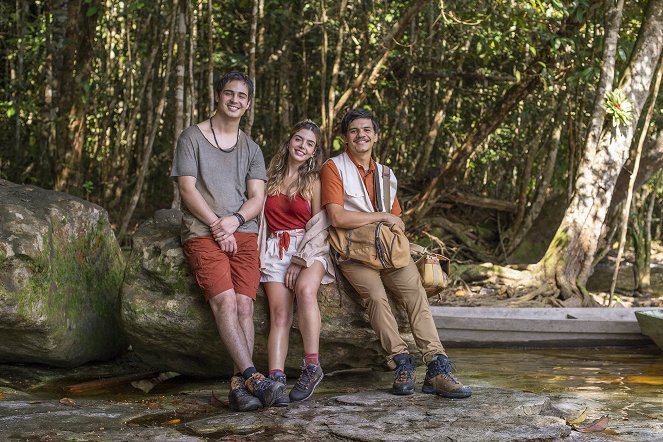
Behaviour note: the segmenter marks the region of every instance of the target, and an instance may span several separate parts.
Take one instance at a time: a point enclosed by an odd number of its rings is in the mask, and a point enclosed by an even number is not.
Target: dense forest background
[[[214,78],[235,67],[256,78],[256,99],[242,126],[263,148],[267,161],[294,122],[309,117],[322,125],[327,156],[341,150],[336,127],[346,109],[362,105],[375,111],[383,127],[375,158],[393,167],[398,175],[407,226],[435,244],[443,243],[456,260],[531,263],[517,275],[507,274],[526,289],[528,299],[544,296],[554,304],[574,299],[587,304],[585,284],[596,262],[625,237],[620,228],[628,218],[628,244],[635,254],[637,291],[648,292],[651,242],[661,238],[663,143],[663,94],[659,93],[663,39],[663,0],[635,1],[535,0],[455,1],[327,0],[282,2],[273,0],[60,0],[0,2],[0,177],[17,183],[32,184],[81,196],[108,209],[119,239],[126,242],[135,226],[156,209],[178,204],[169,174],[176,138],[182,129],[212,115]]]

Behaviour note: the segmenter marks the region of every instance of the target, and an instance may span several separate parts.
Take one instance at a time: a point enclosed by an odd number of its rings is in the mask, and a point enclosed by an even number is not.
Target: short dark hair
[[[223,90],[226,84],[232,81],[237,80],[243,82],[246,86],[248,90],[248,96],[249,100],[253,100],[254,90],[254,84],[251,78],[247,75],[237,70],[233,70],[227,73],[216,82],[215,87],[215,96],[218,96]]]
[[[347,133],[349,126],[351,122],[357,119],[366,118],[372,121],[373,128],[376,133],[380,132],[379,131],[379,124],[377,120],[373,114],[369,111],[365,109],[361,108],[357,108],[349,111],[345,114],[341,122],[341,132],[343,135]]]

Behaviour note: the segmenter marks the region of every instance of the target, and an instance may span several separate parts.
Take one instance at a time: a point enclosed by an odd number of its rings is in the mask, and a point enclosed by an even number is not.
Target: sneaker
[[[416,367],[414,358],[406,353],[395,355],[393,359],[397,366],[394,371],[394,382],[392,388],[392,393],[396,395],[409,395],[413,394],[415,390],[416,374]]]
[[[322,380],[324,375],[322,370],[320,364],[304,364],[302,367],[302,371],[298,380],[289,395],[290,401],[302,401],[308,399],[313,393],[315,388]]]
[[[284,389],[282,394],[276,398],[272,405],[275,407],[286,407],[290,404],[289,396]],[[268,378],[273,381],[286,385],[286,378],[285,374],[272,373]]]
[[[277,398],[282,395],[285,389],[285,385],[266,378],[260,373],[256,372],[249,378],[245,380],[246,387],[251,394],[260,400],[260,401],[264,407],[268,407],[272,405]]]
[[[452,373],[453,365],[445,355],[436,355],[428,365],[426,375],[422,389],[422,393],[435,394],[449,398],[466,398],[471,396],[472,392],[471,388],[459,382]]]
[[[231,387],[228,397],[230,410],[245,412],[255,410],[262,407],[262,404],[259,399],[252,395],[247,389],[241,376],[233,376],[230,383]]]

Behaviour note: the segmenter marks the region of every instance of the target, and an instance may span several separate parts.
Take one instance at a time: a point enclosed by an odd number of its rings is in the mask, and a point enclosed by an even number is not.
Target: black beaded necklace
[[[236,143],[229,149],[225,149],[221,148],[217,140],[216,136],[212,122],[212,116],[209,121],[210,122],[210,126],[213,136],[214,141],[217,148],[218,149],[223,152],[228,153],[232,152],[237,147],[239,136],[239,129],[238,127]]]

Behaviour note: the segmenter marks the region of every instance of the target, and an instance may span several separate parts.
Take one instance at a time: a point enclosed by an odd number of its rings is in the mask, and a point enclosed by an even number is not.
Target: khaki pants
[[[393,361],[394,356],[401,353],[408,353],[407,345],[400,335],[398,330],[397,323],[387,298],[387,291],[398,302],[404,306],[406,311],[416,345],[422,354],[424,363],[428,364],[435,354],[445,354],[430,309],[426,292],[422,286],[419,273],[411,258],[409,264],[405,267],[399,269],[379,270],[372,269],[360,263],[351,261],[343,263],[339,266],[343,274],[359,294],[368,310],[369,320],[387,354],[387,363],[392,369],[396,367]]]

